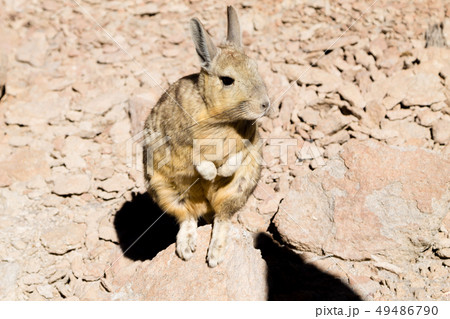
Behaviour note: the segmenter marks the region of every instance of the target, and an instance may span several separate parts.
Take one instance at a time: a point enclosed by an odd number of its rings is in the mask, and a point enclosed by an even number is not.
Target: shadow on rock
[[[267,277],[269,289],[268,300],[303,300],[326,301],[347,301],[362,300],[360,296],[335,277],[320,270],[314,266],[305,263],[301,257],[285,247],[281,246],[277,243],[266,233],[259,233],[255,241],[256,248],[261,250],[262,256],[268,266],[268,272]]]
[[[178,230],[178,226],[175,219],[169,215],[163,212],[147,193],[143,194],[134,194],[132,200],[125,203],[116,214],[114,221],[114,225],[117,233],[121,249],[126,257],[135,260],[146,260],[151,259],[171,244],[175,242]]]

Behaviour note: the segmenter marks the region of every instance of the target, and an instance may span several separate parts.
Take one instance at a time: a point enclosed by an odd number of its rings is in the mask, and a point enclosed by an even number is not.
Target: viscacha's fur
[[[216,47],[213,43],[199,20],[192,19],[190,25],[193,39],[201,64],[200,72],[182,78],[170,86],[167,92],[163,94],[146,121],[145,127],[149,134],[144,149],[145,172],[149,192],[157,204],[166,212],[176,217],[180,225],[176,245],[177,254],[184,260],[190,259],[195,251],[197,220],[200,216],[212,216],[214,224],[207,256],[209,266],[214,267],[223,261],[232,215],[243,207],[260,177],[260,160],[261,153],[256,121],[259,117],[263,116],[269,107],[269,101],[265,85],[258,72],[256,62],[246,56],[241,45],[240,28],[236,12],[233,7],[227,7],[228,31],[226,42]],[[195,148],[194,143],[211,139],[223,145],[223,156],[209,160],[207,154],[217,154],[217,144]],[[199,153],[194,154],[194,150],[200,149]]]

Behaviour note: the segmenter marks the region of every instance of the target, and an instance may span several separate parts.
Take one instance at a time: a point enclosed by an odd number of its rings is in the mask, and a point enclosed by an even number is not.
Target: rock
[[[248,231],[256,233],[259,232],[263,232],[267,230],[271,221],[267,218],[266,218],[257,212],[256,207],[253,209],[242,209],[238,214],[237,218],[240,224],[242,224]]]
[[[94,143],[90,140],[84,139],[78,136],[71,136],[73,135],[69,136],[64,140],[64,144],[61,150],[61,154],[66,157],[70,157],[73,154],[75,154],[82,157],[86,155],[87,155],[93,151],[95,146],[93,145]]]
[[[439,228],[442,220],[447,213],[450,193],[446,185],[450,182],[450,161],[441,155],[419,149],[413,150],[402,150],[371,141],[363,142],[351,141],[346,144],[338,159],[328,161],[326,165],[305,176],[298,176],[292,181],[290,190],[274,219],[274,223],[283,240],[301,251],[309,251],[320,255],[331,254],[343,259],[356,260],[369,259],[372,255],[383,256],[389,262],[407,261],[412,259],[433,241],[433,237]]]
[[[282,195],[278,194],[275,197],[263,202],[259,204],[257,208],[260,214],[264,216],[267,216],[272,217],[278,210],[279,204],[282,198]]]
[[[442,119],[437,121],[433,124],[432,129],[433,139],[438,143],[442,144],[446,144],[450,142],[450,121]]]
[[[424,46],[427,48],[435,46],[436,47],[444,47],[446,43],[445,44],[445,39],[443,35],[443,23],[439,24],[436,24],[430,25],[428,29],[425,34],[426,45]]]
[[[253,196],[258,199],[263,201],[264,202],[268,201],[276,197],[276,193],[273,188],[268,185],[264,183],[258,183],[253,193]]]
[[[20,265],[15,262],[0,262],[0,300],[4,301],[5,300],[17,300],[16,290],[18,277],[20,272]]]
[[[287,77],[288,81],[295,81],[300,77],[304,75],[308,70],[308,68],[295,64],[285,64],[281,66],[282,72],[286,77]]]
[[[324,146],[335,143],[339,144],[343,144],[344,143],[348,140],[350,139],[350,134],[345,130],[341,130],[330,136],[326,136],[321,142],[322,146]]]
[[[8,184],[14,181],[27,181],[37,176],[48,177],[50,174],[50,167],[46,157],[46,152],[39,150],[28,148],[21,148],[16,151],[9,159],[0,163],[0,173],[0,181],[0,185],[2,180]]]
[[[298,66],[295,74],[299,74],[292,80],[297,80],[297,83],[301,85],[318,85],[317,91],[321,92],[330,92],[334,91],[339,87],[343,80],[340,77],[316,67]]]
[[[342,146],[336,143],[334,143],[327,145],[327,146],[324,153],[324,157],[331,159],[337,156],[342,150]]]
[[[126,141],[131,137],[130,134],[131,129],[130,120],[127,118],[125,119],[115,123],[111,128],[109,133],[112,139],[112,140],[115,144],[122,143]]]
[[[450,19],[447,14],[447,18],[444,19],[443,24],[443,28],[442,33],[443,31],[443,36],[448,47],[449,45],[450,47]]]
[[[450,238],[442,238],[436,241],[438,242],[435,243],[435,247],[439,249],[448,248],[450,248]],[[447,217],[447,215],[445,219],[444,217],[444,221]]]
[[[132,57],[131,57],[126,54],[122,50],[119,50],[109,53],[100,54],[97,58],[97,62],[100,64],[113,64],[123,62],[127,62],[132,60]]]
[[[94,126],[92,122],[90,121],[82,121],[78,123],[79,130],[81,131],[77,134],[83,138],[93,138],[98,135],[102,133],[103,129],[99,126]],[[77,112],[80,113],[82,112]]]
[[[42,67],[45,63],[47,57],[48,45],[45,34],[42,32],[37,32],[33,34],[32,38],[28,40],[21,46],[17,49],[16,54],[16,60],[20,62],[24,62],[36,67]]]
[[[103,115],[115,105],[125,102],[128,98],[126,94],[118,90],[113,90],[104,93],[92,99],[83,105],[82,109],[87,113],[91,113],[97,115]]]
[[[243,300],[267,300],[268,290],[266,274],[267,268],[265,261],[261,258],[261,253],[253,247],[253,240],[250,234],[239,227],[233,226],[230,231],[228,247],[224,262],[215,268],[209,268],[205,260],[206,253],[210,238],[211,226],[207,225],[198,229],[197,249],[192,259],[186,262],[175,255],[175,243],[157,255],[154,259],[139,264],[135,272],[123,287],[115,287],[114,299],[135,300]]]
[[[384,51],[382,57],[381,55],[381,59],[377,59],[376,64],[381,68],[390,69],[394,67],[398,63],[400,58],[400,54],[397,48],[395,47],[389,47]]]
[[[342,36],[338,38],[322,41],[314,41],[310,44],[304,47],[304,51],[309,52],[318,51],[333,50],[342,47],[357,43],[359,41],[359,37],[357,36]]]
[[[383,80],[377,80],[374,82],[370,84],[368,84],[367,91],[363,93],[365,101],[370,102],[382,103],[385,107],[387,109],[389,109],[384,102],[384,99],[387,98],[386,95],[388,91],[388,88],[386,79],[381,79]],[[392,105],[393,108],[393,106],[401,101],[401,99],[397,98],[394,105]],[[392,101],[388,101],[391,102],[392,104]]]
[[[21,277],[21,280],[24,285],[28,285],[29,286],[43,283],[45,281],[45,277],[39,274],[34,273],[32,274],[28,274]]]
[[[408,109],[399,109],[397,110],[391,110],[386,112],[386,116],[391,120],[399,120],[404,119],[411,115],[412,113],[412,111]]]
[[[53,297],[53,289],[51,285],[41,285],[36,287],[37,290],[40,295],[47,299],[52,299]]]
[[[297,114],[299,118],[300,118],[306,123],[312,125],[316,125],[318,124],[320,119],[320,115],[319,111],[317,111],[311,108],[306,108],[297,112]]]
[[[69,106],[69,99],[65,97],[59,97],[58,93],[50,92],[33,102],[26,102],[20,101],[8,107],[5,113],[5,122],[8,124],[14,124],[28,126],[52,123],[63,119],[65,113]]]
[[[85,193],[89,191],[91,182],[90,177],[84,174],[58,174],[54,179],[54,184],[52,190],[54,194],[61,195],[79,195]]]
[[[58,226],[48,231],[41,236],[41,243],[46,249],[49,253],[58,255],[62,255],[74,249],[81,248],[84,244],[84,240],[86,228],[86,224],[70,223],[69,224]]]
[[[418,72],[417,74],[412,74],[407,70],[397,73],[388,80],[388,95],[395,97],[400,98],[404,106],[411,106],[415,105],[428,106],[434,103],[438,103],[446,100],[445,94],[443,92],[443,87],[439,76],[431,73]]]
[[[128,102],[128,110],[131,121],[131,129],[133,136],[143,130],[146,119],[152,108],[158,100],[161,94],[161,90],[158,88],[149,88],[148,90],[136,92],[131,96]]]
[[[392,109],[401,102],[402,99],[397,97],[386,96],[382,101],[382,105],[387,109],[385,110],[390,110]]]
[[[313,130],[311,133],[311,139],[315,140],[319,140],[323,138],[324,137],[325,137],[324,133],[318,130]]]
[[[99,187],[104,190],[108,192],[118,192],[127,190],[132,188],[133,184],[131,180],[129,179],[127,174],[123,173],[119,173],[112,176],[111,178],[107,179],[101,183]]]
[[[0,187],[5,187],[10,185],[13,181],[9,176],[7,172],[3,170],[0,170]],[[2,163],[0,163],[0,168],[2,165]]]
[[[441,114],[438,112],[434,112],[428,108],[424,108],[426,109],[422,110],[419,112],[417,117],[420,125],[428,127],[432,126],[433,123],[441,117]]]
[[[337,91],[341,96],[344,100],[348,101],[352,106],[359,108],[363,108],[367,105],[359,89],[355,84],[347,82],[343,83],[337,90]]]
[[[325,27],[327,26],[323,23],[319,23],[315,24],[308,29],[306,30],[302,30],[300,33],[300,40],[303,41],[309,40],[309,39],[313,37],[316,31],[321,28]]]
[[[345,116],[338,110],[332,110],[325,115],[318,123],[316,129],[325,134],[326,135],[330,135],[334,134],[352,122],[355,118],[351,116]]]
[[[450,231],[450,213],[443,219],[442,224],[443,228],[445,228],[445,230]]]
[[[103,264],[96,262],[84,262],[81,254],[77,254],[72,257],[71,268],[73,273],[77,278],[81,278],[85,281],[95,281],[100,279],[104,274],[105,267]]]
[[[167,48],[162,51],[162,56],[166,57],[173,58],[179,55],[180,53],[180,49],[178,47],[175,47],[171,48]]]
[[[442,248],[436,251],[437,256],[438,256],[443,259],[450,259],[450,248]]]
[[[11,137],[8,142],[9,144],[10,145],[16,147],[20,147],[28,145],[32,142],[32,138],[28,136],[11,136]]]
[[[416,139],[430,139],[431,137],[430,129],[422,126],[414,122],[409,121],[407,118],[403,120],[391,121],[382,121],[381,126],[382,130],[388,131],[396,131],[400,137],[406,141]]]
[[[382,269],[389,271],[398,275],[401,275],[403,272],[401,268],[397,266],[390,263],[374,260],[377,262],[373,265],[377,268]]]
[[[380,36],[371,42],[369,47],[369,51],[374,55],[376,59],[380,59],[383,55],[386,49],[387,49],[387,45],[386,40],[382,37]]]
[[[386,140],[394,138],[399,136],[399,134],[398,132],[394,130],[391,130],[375,128],[370,131],[370,136],[378,140]]]
[[[100,224],[98,230],[98,236],[99,238],[104,240],[109,241],[116,243],[119,243],[119,240],[117,236],[117,233],[114,227],[112,227],[109,225]]]
[[[259,232],[263,232],[267,230],[269,226],[271,216],[265,215],[260,214],[258,207],[259,206],[259,202],[254,196],[250,196],[246,204],[243,208],[238,211],[237,215],[237,219],[239,223],[245,227],[248,231],[256,233]]]
[[[369,121],[371,122],[373,126],[378,127],[382,119],[384,119],[384,118],[386,114],[386,110],[384,106],[380,103],[373,101],[372,101],[367,104],[366,108],[366,112],[368,116]]]
[[[151,16],[155,15],[160,12],[159,11],[158,5],[154,3],[146,3],[145,5],[141,5],[137,6],[134,10],[134,14],[136,15],[140,15],[142,16],[147,15]]]
[[[84,168],[86,167],[86,163],[84,159],[80,156],[76,154],[71,153],[64,157],[64,164],[70,171],[79,169]]]
[[[371,65],[375,64],[375,60],[374,57],[366,53],[365,51],[361,50],[355,50],[354,54],[356,62],[359,64],[363,65],[366,69],[369,69]]]

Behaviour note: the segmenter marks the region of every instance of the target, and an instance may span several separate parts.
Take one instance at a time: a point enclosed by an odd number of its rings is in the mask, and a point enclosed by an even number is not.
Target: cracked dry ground
[[[169,217],[163,216],[135,245],[131,244],[159,217],[158,210],[145,195],[144,181],[138,166],[128,167],[126,141],[139,132],[146,114],[169,83],[198,70],[198,63],[188,30],[188,19],[198,16],[216,41],[225,37],[225,5],[219,1],[112,1],[88,0],[79,2],[46,0],[37,2],[0,0],[0,86],[7,86],[0,103],[0,300],[223,299],[287,299],[448,300],[450,295],[450,162],[450,4],[446,1],[313,1],[247,1],[235,4],[240,16],[243,42],[249,55],[258,61],[259,69],[269,89],[274,111],[260,122],[260,134],[267,139],[263,149],[265,163],[261,181],[246,205],[236,216],[227,262],[211,271],[204,261],[210,226],[199,228],[199,248],[193,260],[184,263],[175,257],[173,245],[177,227]],[[297,140],[299,146],[291,148],[288,164],[280,161],[279,142]],[[321,158],[299,149],[313,140]],[[424,37],[430,26],[438,23],[433,32]],[[113,41],[95,20],[113,36]]]

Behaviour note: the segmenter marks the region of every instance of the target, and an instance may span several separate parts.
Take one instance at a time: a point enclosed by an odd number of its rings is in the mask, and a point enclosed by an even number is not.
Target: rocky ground
[[[66,0],[22,1],[0,0],[0,173],[0,299],[12,300],[244,299],[301,300],[450,300],[450,4],[446,1],[338,1],[316,0],[292,1],[246,1],[234,4],[240,15],[243,40],[249,55],[257,60],[272,100],[272,112],[260,122],[260,133],[266,139],[263,149],[265,165],[260,183],[244,209],[237,214],[225,263],[211,270],[204,263],[210,228],[208,224],[199,228],[199,247],[193,260],[184,263],[173,254],[177,225],[147,198],[139,163],[139,149],[143,119],[166,87],[180,77],[198,71],[198,62],[188,29],[188,20],[197,15],[217,42],[225,36],[225,5],[219,1],[134,1]],[[288,149],[288,157],[280,156],[280,146]]]

